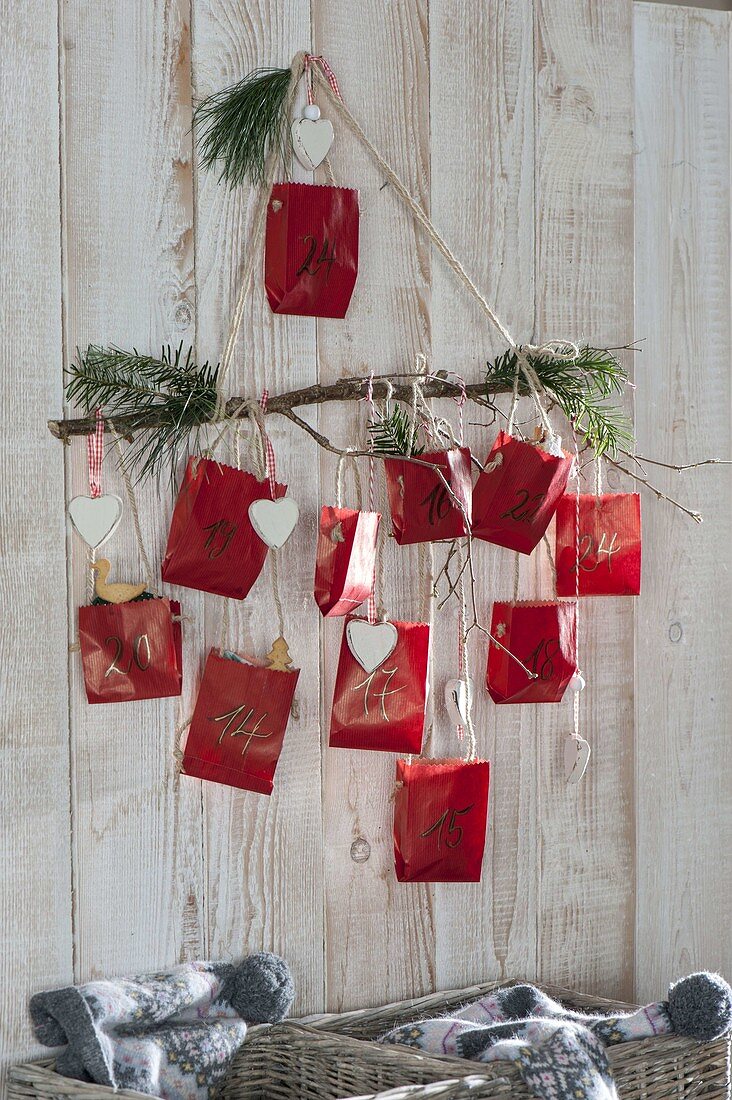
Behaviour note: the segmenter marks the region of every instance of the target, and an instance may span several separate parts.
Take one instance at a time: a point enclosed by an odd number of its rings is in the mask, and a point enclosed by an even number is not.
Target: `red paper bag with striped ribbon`
[[[281,671],[248,663],[241,657],[211,649],[209,653],[184,751],[182,771],[187,775],[267,795],[272,794],[274,777],[291,711],[299,670]]]
[[[409,622],[369,622],[365,619],[351,616],[344,625],[333,698],[329,744],[333,748],[365,749],[399,753],[417,753],[421,751],[426,703],[430,632],[429,624]]]
[[[181,695],[182,686],[182,638],[179,603],[165,598],[148,598],[117,604],[97,604],[79,607],[79,637],[85,686],[88,702],[92,704],[122,702]]]
[[[265,249],[265,289],[270,307],[273,313],[335,318],[344,318],[355,286],[358,268],[359,218],[358,191],[340,187],[291,182],[274,184],[267,207]]]
[[[490,762],[453,759],[439,760],[420,759],[410,762],[397,760],[394,823],[395,874],[400,882],[480,882],[486,834],[490,772]]]
[[[564,452],[553,454],[542,445],[519,440],[501,431],[496,440],[476,483],[473,493],[473,537],[529,555],[543,536],[565,490],[573,461],[572,456]]]
[[[577,589],[577,541],[579,545],[579,596],[639,595],[641,576],[641,510],[639,493],[623,494],[580,494],[579,499],[579,536],[577,540],[577,497],[571,493],[560,498],[556,516],[556,552],[555,556],[557,595],[574,596]]]
[[[493,641],[489,642],[486,682],[490,697],[498,704],[519,703],[549,703],[561,701],[568,684],[577,669],[576,644],[576,605],[575,601],[540,602],[520,601],[515,603],[499,602],[493,604],[491,634],[502,644],[500,649]],[[531,679],[519,662],[536,675]]]
[[[380,513],[339,507],[322,506],[317,548],[314,587],[315,599],[324,617],[338,617],[352,613],[372,594]]]
[[[268,547],[255,531],[249,518],[249,506],[256,500],[272,500],[273,496],[269,479],[259,480],[252,474],[209,459],[193,456],[189,460],[173,514],[165,556],[162,565],[162,578],[166,582],[237,599],[245,599],[262,570],[266,558]],[[286,486],[275,482],[274,499],[285,496]]]
[[[466,446],[449,450],[418,454],[418,461],[438,467],[450,487],[450,493],[441,478],[429,468],[404,459],[390,458],[384,461],[385,474],[393,531],[397,543],[402,545],[460,538],[466,534],[472,515],[472,472],[470,451]]]

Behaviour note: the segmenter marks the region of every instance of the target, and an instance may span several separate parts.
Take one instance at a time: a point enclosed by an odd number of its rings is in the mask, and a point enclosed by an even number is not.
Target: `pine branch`
[[[287,119],[284,107],[290,82],[290,69],[272,69],[256,69],[247,75],[237,84],[211,95],[200,104],[194,113],[194,126],[197,130],[203,168],[211,168],[217,161],[222,163],[220,178],[233,185],[240,185],[247,179],[256,184],[264,182],[266,157],[274,149],[284,158]]]
[[[103,408],[106,419],[124,418],[126,432],[141,432],[130,448],[126,461],[139,482],[150,474],[158,474],[169,463],[172,477],[180,451],[188,447],[191,432],[197,437],[199,427],[210,420],[216,410],[218,367],[206,363],[199,367],[192,360],[192,349],[163,347],[160,358],[90,344],[84,354],[77,351],[77,359],[68,372],[70,380],[66,387],[67,398],[90,413],[98,407]],[[157,430],[147,431],[153,425]]]
[[[419,455],[424,452],[424,447],[416,442],[417,432],[414,428],[410,415],[400,405],[395,405],[389,414],[369,424],[368,429],[374,451],[381,455],[398,456]]]
[[[616,349],[600,349],[584,346],[575,360],[568,360],[541,355],[528,357],[543,390],[573,424],[578,434],[597,456],[607,453],[615,456],[625,447],[631,447],[633,442],[632,425],[622,406],[608,401],[614,395],[622,395],[628,385],[628,373],[613,353]],[[489,392],[513,386],[517,359],[515,352],[508,350],[492,364],[488,364],[486,383]],[[518,389],[520,395],[528,395],[530,390],[524,376],[520,373]]]

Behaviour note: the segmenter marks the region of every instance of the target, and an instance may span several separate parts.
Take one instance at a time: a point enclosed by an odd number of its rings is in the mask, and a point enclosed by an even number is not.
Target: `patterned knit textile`
[[[610,1017],[585,1014],[568,1010],[531,985],[522,984],[499,990],[466,1006],[450,1016],[420,1021],[394,1029],[380,1039],[381,1043],[409,1045],[432,1053],[453,1055],[485,1063],[500,1060],[515,1062],[526,1085],[538,1100],[619,1100],[606,1054],[605,1046],[672,1032],[673,1028],[665,1002],[649,1005],[631,1014]]]
[[[251,956],[238,966],[194,961],[167,971],[130,979],[104,980],[37,994],[30,1001],[30,1012],[37,1039],[46,1046],[61,1048],[56,1057],[56,1071],[62,1075],[117,1088],[127,1088],[172,1100],[207,1100],[210,1089],[220,1080],[245,1037],[247,1025],[228,1000],[230,996],[242,1012],[250,1002],[254,1009],[248,1019],[261,1019],[269,1004],[273,1010],[267,1019],[280,1019],[291,1003],[292,981],[285,963],[274,955]],[[240,979],[245,978],[251,994],[248,1001]]]

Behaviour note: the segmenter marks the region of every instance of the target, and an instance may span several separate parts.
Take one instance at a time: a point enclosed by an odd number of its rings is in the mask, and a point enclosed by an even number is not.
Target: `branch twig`
[[[293,419],[292,410],[299,407],[336,401],[359,400],[366,396],[369,378],[341,379],[330,385],[316,385],[269,397],[265,414],[280,413]],[[95,417],[49,420],[48,426],[53,436],[65,442],[74,436],[91,434],[96,428]],[[114,419],[115,425],[121,435],[128,437],[135,432],[160,426],[161,420],[160,413],[153,407],[139,414],[128,416],[117,415]],[[459,384],[437,374],[428,378],[423,385],[424,398],[451,398],[462,391]],[[396,384],[389,387],[389,383],[375,378],[373,382],[373,394],[375,398],[384,398],[390,393],[395,400],[410,401],[412,391],[411,384]],[[235,396],[228,399],[221,420],[247,418],[249,414],[244,396]],[[493,405],[487,397],[485,382],[465,386],[466,395],[475,403],[491,409]],[[510,392],[510,388],[497,388],[493,392]],[[305,422],[298,419],[298,426],[305,427]],[[108,421],[105,421],[105,431],[109,430]]]

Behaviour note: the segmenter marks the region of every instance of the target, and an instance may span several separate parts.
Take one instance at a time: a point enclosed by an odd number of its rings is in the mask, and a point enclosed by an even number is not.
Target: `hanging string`
[[[118,455],[118,466],[125,490],[132,518],[134,531],[140,557],[146,576],[146,585],[148,590],[154,594],[159,594],[154,586],[154,576],[150,561],[146,551],[142,531],[138,504],[125,459],[120,435],[113,421],[109,420],[108,424],[113,436],[114,442]]]
[[[512,602],[514,606],[518,601],[520,577],[520,554],[515,551],[514,556],[513,592]]]
[[[575,456],[574,467],[576,485],[575,486],[575,630],[576,634],[575,643],[576,675],[581,676],[579,659],[580,647],[579,637],[580,629],[580,506],[581,484],[579,450],[574,421],[571,421],[571,425]],[[575,690],[573,704],[573,721],[574,737],[578,742],[582,739],[580,733],[580,690]]]
[[[383,534],[380,530],[377,536],[377,552],[374,567],[374,575],[370,593],[367,604],[367,617],[369,624],[377,622],[376,593],[375,593],[379,560],[382,550]],[[375,460],[373,456],[373,436],[369,430],[368,435],[369,467],[368,500],[368,508],[369,512],[374,512],[375,478]],[[375,407],[373,391],[374,372],[372,368],[369,376],[366,395],[365,399],[368,405],[368,420],[370,426],[375,422]]]
[[[603,492],[603,484],[602,473],[601,458],[598,456],[595,457],[595,496],[598,498],[602,496]]]
[[[363,500],[361,479],[356,457],[348,451],[340,455],[337,462],[335,484],[336,482],[336,507],[340,510],[343,506],[343,485],[346,465],[348,464],[353,472],[356,495],[357,510],[361,511],[363,506]]]

